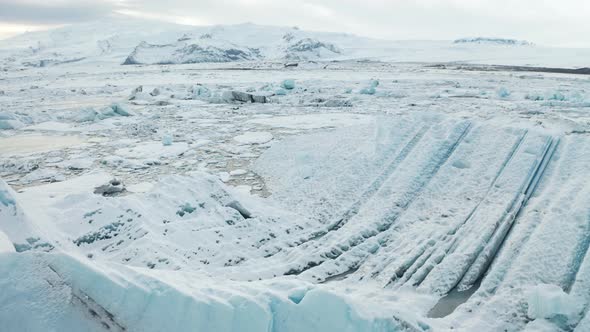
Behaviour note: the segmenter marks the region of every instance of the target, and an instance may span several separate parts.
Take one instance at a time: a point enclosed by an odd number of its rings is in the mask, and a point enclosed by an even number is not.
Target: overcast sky
[[[523,39],[546,45],[590,47],[590,0],[339,0],[111,0],[0,0],[0,39],[26,31],[52,28],[57,26],[98,19],[116,13],[195,25],[210,24],[230,24],[248,22],[272,25],[296,25],[304,29],[345,32],[372,37],[390,39],[451,39],[470,36],[484,36]]]

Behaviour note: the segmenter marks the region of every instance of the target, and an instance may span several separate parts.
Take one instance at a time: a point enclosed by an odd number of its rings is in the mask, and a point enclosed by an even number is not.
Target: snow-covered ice
[[[32,135],[14,135],[16,136],[0,137],[0,152],[4,154],[17,154],[34,153],[57,150],[67,147],[79,145],[83,143],[83,139],[77,136],[54,136]]]
[[[529,290],[528,299],[527,303],[528,307],[527,316],[532,319],[538,319],[553,318],[559,315],[562,315],[568,318],[575,317],[581,311],[581,307],[579,301],[566,293],[557,285],[540,284],[533,287]]]
[[[590,258],[590,183],[590,82],[586,70],[590,50],[550,48],[510,39],[474,38],[435,42],[373,40],[353,35],[244,24],[232,26],[192,27],[115,17],[105,22],[84,23],[0,41],[0,286],[0,330],[62,331],[590,331]]]
[[[272,140],[273,138],[272,134],[268,132],[247,132],[245,133],[234,137],[234,140],[240,144],[261,144],[266,143]]]
[[[116,154],[125,157],[135,159],[162,158],[168,158],[180,155],[188,151],[189,147],[186,142],[177,142],[175,143],[171,142],[171,137],[167,136],[168,139],[163,139],[163,142],[148,142],[136,145],[132,147],[119,149],[115,151]]]
[[[0,232],[0,254],[7,253],[15,252],[15,249],[13,244],[7,236],[2,232]]]
[[[276,127],[294,129],[314,129],[334,127],[344,127],[365,124],[374,121],[373,117],[360,114],[338,113],[322,113],[320,114],[309,114],[286,116],[268,117],[250,120],[249,122],[251,123]]]

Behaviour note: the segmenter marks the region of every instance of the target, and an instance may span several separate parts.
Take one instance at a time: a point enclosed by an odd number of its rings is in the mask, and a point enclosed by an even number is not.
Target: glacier
[[[522,326],[526,321],[514,320],[513,312],[537,319],[556,319],[554,325],[574,324],[588,299],[578,282],[585,283],[587,235],[577,230],[587,228],[588,203],[585,183],[575,184],[577,172],[590,171],[590,141],[584,137],[555,137],[541,131],[488,125],[431,114],[398,118],[383,117],[362,125],[295,137],[273,144],[255,163],[254,170],[263,177],[274,194],[271,202],[231,188],[207,173],[163,177],[151,190],[112,198],[94,194],[89,183],[103,184],[109,175],[95,172],[80,178],[26,189],[17,194],[5,185],[2,194],[3,230],[20,254],[4,249],[2,254],[3,289],[16,289],[17,293],[4,293],[0,312],[10,324],[21,324],[21,314],[34,312],[35,319],[26,320],[33,331],[46,324],[48,300],[54,297],[59,316],[52,316],[51,326],[62,331],[75,328],[160,331],[164,329],[243,330],[262,331],[273,330],[424,331],[452,326],[461,329],[492,329]],[[442,321],[415,313],[444,302],[447,294],[471,289],[467,298]],[[554,232],[560,213],[554,207],[565,205],[573,219]],[[235,139],[242,144],[259,144],[267,141],[266,132]],[[39,233],[42,221],[55,224],[50,233]],[[568,299],[561,289],[571,290],[577,305]],[[376,286],[381,291],[379,296],[363,294]],[[546,290],[536,284],[549,281],[556,285]],[[559,313],[570,317],[567,324],[559,321]],[[410,310],[404,299],[416,301]],[[27,299],[13,305],[11,298]],[[554,185],[555,180],[572,185]],[[230,176],[247,174],[235,171]]]

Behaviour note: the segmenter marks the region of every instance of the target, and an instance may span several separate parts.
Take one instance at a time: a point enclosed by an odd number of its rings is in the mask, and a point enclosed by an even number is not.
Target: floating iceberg
[[[131,116],[131,114],[126,108],[119,104],[116,103],[109,106],[104,107],[98,110],[91,107],[85,108],[81,110],[77,111],[71,119],[75,122],[93,122],[99,120],[103,120],[109,118],[120,116],[125,116],[123,117]]]
[[[4,112],[0,112],[0,130],[14,129],[18,129],[23,127],[24,125],[22,122],[17,119],[14,115]]]
[[[565,95],[560,91],[551,91],[553,92],[549,92],[547,96],[547,100],[558,101],[564,101],[567,99]]]
[[[295,88],[295,81],[292,79],[285,79],[281,84],[281,85],[284,89],[291,90]]]
[[[376,91],[375,87],[371,86],[364,88],[359,91],[360,94],[373,95],[377,92]]]
[[[498,97],[503,98],[508,98],[511,94],[511,93],[508,89],[504,87],[500,87],[497,91],[497,93]]]
[[[173,138],[171,134],[167,133],[162,136],[162,143],[164,146],[168,146],[172,145],[173,141]]]
[[[277,95],[282,96],[287,94],[287,91],[285,89],[281,88],[280,88],[275,91],[275,95]]]

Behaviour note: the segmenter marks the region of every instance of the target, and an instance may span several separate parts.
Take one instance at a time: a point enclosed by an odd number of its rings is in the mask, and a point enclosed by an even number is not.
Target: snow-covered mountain
[[[530,41],[511,39],[504,38],[500,38],[478,37],[469,37],[467,38],[462,38],[454,40],[454,44],[484,44],[499,45],[518,46],[522,46],[533,45]]]
[[[202,42],[193,44],[182,42],[176,44],[158,45],[153,45],[146,42],[142,41],[125,60],[123,64],[127,65],[134,64],[183,64],[192,63],[215,62],[249,61],[259,59],[260,57],[258,49],[253,49],[225,42],[205,43]]]
[[[31,32],[0,41],[0,56],[5,64],[23,64],[29,66],[39,66],[60,64],[71,62],[97,61],[102,62],[122,62],[138,43],[145,39],[155,43],[166,42],[179,35],[187,27],[185,26],[160,22],[132,19],[121,16],[115,16],[100,21],[77,24],[45,31]]]
[[[263,26],[249,23],[223,26],[188,26],[115,16],[107,20],[78,24],[47,31],[26,33],[0,42],[0,57],[6,66],[11,64],[32,67],[42,67],[79,62],[108,62],[120,64],[164,64],[294,59],[298,60],[317,59],[330,59],[342,56],[356,56],[357,49],[369,48],[382,42],[349,34],[303,31],[296,27],[285,27]]]
[[[339,56],[343,53],[336,45],[308,37],[298,38],[291,32],[287,32],[280,41],[272,40],[270,46],[254,43],[257,47],[253,48],[243,44],[237,44],[224,39],[230,36],[218,36],[211,33],[206,33],[197,38],[192,38],[186,34],[172,44],[152,44],[142,41],[125,60],[123,64],[127,65],[134,64],[174,64],[205,63],[264,60],[306,60],[331,59]]]
[[[285,51],[285,59],[302,60],[328,58],[332,58],[341,54],[342,52],[336,45],[319,41],[311,38],[303,38],[288,45]]]
[[[189,26],[127,17],[119,15],[100,21],[77,24],[46,31],[33,32],[0,41],[0,67],[6,68],[19,67],[44,67],[85,64],[105,64],[117,66],[123,64],[162,64],[249,61],[298,61],[365,60],[395,62],[447,62],[565,67],[587,67],[590,50],[553,48],[532,45],[528,42],[498,38],[465,38],[454,41],[391,41],[374,39],[343,33],[308,31],[293,27],[267,26],[248,23],[232,25],[198,26]]]

